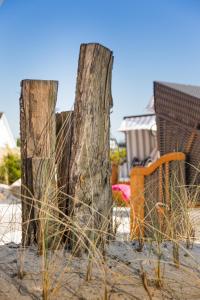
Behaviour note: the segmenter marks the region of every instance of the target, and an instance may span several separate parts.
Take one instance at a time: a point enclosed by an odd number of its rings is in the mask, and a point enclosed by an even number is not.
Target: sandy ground
[[[107,248],[105,262],[93,259],[93,265],[91,271],[91,280],[86,280],[88,262],[88,258],[72,258],[67,251],[57,251],[55,254],[49,253],[46,267],[48,271],[49,287],[49,299],[135,299],[181,299],[185,300],[200,299],[200,244],[195,244],[192,250],[186,251],[183,243],[183,249],[180,249],[180,267],[176,268],[173,262],[172,255],[172,246],[168,243],[161,244],[160,277],[160,283],[161,287],[158,287],[157,272],[158,262],[157,245],[145,245],[142,252],[137,252],[137,246],[127,242],[113,241]],[[44,269],[44,264],[42,257],[38,256],[36,248],[32,247],[25,251],[21,249],[16,244],[12,243],[0,247],[0,299],[42,299],[42,276]],[[151,294],[151,298],[147,295]]]
[[[65,250],[49,253],[45,263],[41,256],[39,256],[35,247],[30,247],[27,249],[22,249],[19,244],[21,240],[21,207],[20,202],[16,199],[4,188],[0,185],[0,218],[1,222],[0,231],[0,300],[27,299],[42,299],[42,294],[43,288],[42,279],[46,275],[46,281],[48,284],[48,291],[49,299],[63,300],[64,299],[83,299],[87,300],[104,299],[176,299],[191,300],[200,299],[200,245],[198,242],[200,235],[200,209],[192,209],[190,212],[196,232],[196,241],[191,249],[187,249],[184,243],[180,243],[179,250],[180,265],[178,269],[174,264],[172,244],[169,242],[163,242],[160,246],[160,256],[158,244],[154,243],[145,244],[142,251],[138,251],[138,243],[133,243],[128,241],[129,233],[129,211],[125,208],[118,210],[114,210],[114,220],[118,227],[116,239],[107,246],[105,258],[94,257],[91,264],[91,278],[87,281],[88,261],[88,257],[79,258],[71,257],[71,254]],[[160,275],[158,281],[158,270],[160,270]]]

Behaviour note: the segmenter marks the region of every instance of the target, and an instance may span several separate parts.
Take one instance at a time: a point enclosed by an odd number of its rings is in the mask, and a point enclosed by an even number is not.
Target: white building
[[[16,142],[14,137],[12,133],[6,117],[4,113],[2,112],[0,112],[0,148],[4,148],[8,147],[12,149],[16,147]]]

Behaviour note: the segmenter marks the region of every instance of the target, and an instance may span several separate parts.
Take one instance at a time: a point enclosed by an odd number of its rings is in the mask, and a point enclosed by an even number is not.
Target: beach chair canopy
[[[129,116],[124,117],[120,127],[119,130],[119,131],[124,132],[135,130],[149,130],[156,131],[156,118],[155,114],[147,114],[143,115]]]
[[[132,161],[136,158],[141,161],[145,160],[153,153],[152,161],[154,160],[157,154],[155,156],[155,152],[157,152],[156,124],[156,119],[155,114],[143,114],[145,115],[126,116],[123,120],[119,129],[120,131],[125,133],[125,137],[127,153],[127,162],[128,174],[132,165]]]
[[[186,169],[186,179],[188,184],[200,184],[200,173],[199,169],[200,165],[200,86],[196,86],[162,82],[154,82],[154,96],[155,104],[154,102],[157,125],[158,146],[161,155],[171,152],[176,151],[184,152],[186,155],[187,168]]]

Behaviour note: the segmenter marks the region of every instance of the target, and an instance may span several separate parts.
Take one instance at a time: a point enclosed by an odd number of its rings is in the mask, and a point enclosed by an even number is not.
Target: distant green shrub
[[[17,147],[20,147],[21,146],[21,142],[20,138],[17,138]]]
[[[0,164],[0,182],[3,183],[7,184],[11,184],[17,180],[21,177],[21,163],[19,155],[15,153],[10,152],[4,156],[1,163]]]
[[[111,162],[116,164],[118,165],[123,164],[123,163],[126,159],[126,150],[125,148],[121,148],[121,149],[118,148],[110,151],[110,156]]]

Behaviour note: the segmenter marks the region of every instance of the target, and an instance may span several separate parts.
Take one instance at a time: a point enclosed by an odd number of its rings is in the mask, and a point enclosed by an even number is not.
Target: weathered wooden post
[[[22,80],[21,85],[20,110],[21,149],[22,169],[22,187],[21,191],[22,197],[22,241],[23,245],[29,245],[34,242],[38,243],[39,247],[42,245],[42,234],[48,235],[48,245],[52,237],[54,229],[51,228],[51,214],[56,214],[56,210],[54,211],[53,206],[57,206],[56,200],[55,181],[55,145],[56,141],[55,122],[55,106],[57,97],[58,81],[32,80]]]
[[[69,208],[69,202],[68,198],[69,190],[69,184],[70,166],[71,146],[72,142],[73,120],[73,111],[64,111],[66,112],[56,113],[56,154],[57,176],[58,198],[58,205],[61,212],[60,217],[65,220],[65,215],[70,215]],[[62,231],[63,239],[65,240],[66,229],[64,224]]]
[[[111,194],[110,175],[111,170],[110,165],[109,151],[110,129],[110,109],[112,106],[111,83],[111,79],[113,60],[112,52],[108,49],[98,44],[81,44],[80,51],[75,101],[74,116],[74,122],[73,137],[70,168],[70,194],[73,198],[73,223],[72,246],[76,252],[83,251],[89,246],[90,242],[96,245],[102,246],[111,229],[112,198]]]

